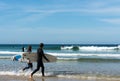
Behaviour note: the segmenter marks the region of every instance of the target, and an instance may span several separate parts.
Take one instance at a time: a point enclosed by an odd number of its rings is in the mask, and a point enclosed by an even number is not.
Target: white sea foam
[[[103,53],[99,54],[93,53],[89,54],[83,53],[49,53],[51,52],[47,53],[55,56],[112,56],[113,58],[113,56],[117,57],[120,56],[120,54],[101,54]]]
[[[17,52],[5,51],[0,51],[0,54],[22,54],[24,52]]]
[[[0,71],[0,75],[17,75],[17,72],[13,71]]]
[[[112,54],[106,53],[105,54],[101,53],[68,53],[70,52],[66,53],[55,53],[47,52],[47,54],[49,54],[53,55],[57,57],[63,57],[61,58],[65,57],[64,58],[68,57],[72,57],[73,59],[77,58],[88,57],[98,57],[102,58],[104,57],[107,58],[105,57],[112,58],[120,58],[120,54],[119,53],[115,54],[113,52]],[[0,54],[21,54],[24,52],[12,52],[0,51]],[[5,58],[10,58],[13,56],[0,56],[0,58],[4,59]]]
[[[114,76],[110,76],[108,75],[104,76],[100,75],[102,76],[98,75],[100,76],[94,75],[90,74],[92,75],[86,74],[59,74],[49,73],[45,73],[45,76],[50,76],[48,77],[52,76],[53,77],[54,76],[60,78],[67,78],[72,79],[76,79],[80,80],[78,79],[87,80],[111,80],[109,81],[113,80],[111,81],[115,80],[119,81],[120,79],[120,78],[116,76],[112,77]],[[31,74],[28,72],[21,72],[17,71],[19,72],[13,71],[0,71],[0,75],[3,75],[7,76],[5,75],[14,76],[25,76],[27,77]],[[36,76],[40,76],[38,77],[42,76],[41,73],[37,73],[33,75]]]
[[[18,71],[0,71],[0,75],[5,75],[18,76],[22,76],[22,75],[26,76],[30,75],[31,71],[29,70],[25,72],[24,72],[20,70]]]
[[[104,47],[92,46],[80,46],[79,48],[80,50],[91,51],[100,51],[111,50],[115,50],[120,48],[118,47]]]
[[[29,76],[30,75],[32,71],[30,70],[24,72],[22,71],[0,71],[0,75],[4,75],[15,76]],[[53,72],[49,72],[44,74],[47,76],[53,76],[55,74]],[[42,73],[36,72],[38,73],[34,74],[34,76],[42,76]]]
[[[104,58],[102,57],[115,58],[120,58],[120,54],[98,54],[92,53],[92,54],[78,53],[79,54],[75,53],[47,53],[49,54],[60,57],[60,56],[64,57],[64,58],[69,56],[70,57],[82,57],[80,58],[85,57],[89,57],[87,56],[92,57],[100,57]]]
[[[59,77],[66,78],[66,77],[71,79],[75,78],[74,79],[87,80],[93,81],[93,80],[97,81],[95,80],[108,80],[106,81],[110,80],[108,81],[115,81],[113,80],[117,81],[120,81],[120,78],[118,77],[113,76],[115,77],[111,76],[107,75],[109,76],[104,76],[100,75],[102,76],[98,75],[100,76],[94,75],[86,75],[82,74],[84,75],[80,74],[82,75],[57,75],[57,77]]]
[[[61,50],[73,50],[77,48],[80,50],[87,51],[106,51],[110,50],[108,51],[113,50],[119,50],[120,49],[120,45],[111,47],[105,46],[63,46],[62,45]]]
[[[73,46],[62,46],[61,49],[64,50],[69,50],[73,49]]]
[[[24,52],[17,52],[5,51],[0,51],[0,59],[10,59],[14,57],[10,55],[18,55],[19,54],[20,55]]]

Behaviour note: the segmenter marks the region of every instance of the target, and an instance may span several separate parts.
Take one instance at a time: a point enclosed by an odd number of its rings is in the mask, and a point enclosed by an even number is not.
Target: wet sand
[[[74,79],[69,78],[71,79],[67,78],[63,78],[53,77],[35,77],[34,75],[33,79],[30,79],[28,75],[28,77],[26,76],[2,76],[4,75],[0,76],[0,81],[82,81],[84,80]],[[85,81],[86,81],[86,80],[85,79]]]
[[[67,77],[63,77],[49,76],[43,77],[39,76],[41,77],[35,76],[34,75],[33,79],[30,79],[29,76],[12,76],[4,75],[0,75],[0,81],[120,81],[120,79],[118,78],[111,78],[113,77],[109,78],[111,77],[107,78],[109,77],[99,78],[79,78],[81,77],[77,78],[70,78],[66,76]]]

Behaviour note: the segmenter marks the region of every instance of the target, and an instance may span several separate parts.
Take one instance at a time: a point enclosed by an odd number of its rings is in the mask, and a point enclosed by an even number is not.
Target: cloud
[[[113,24],[120,24],[120,18],[116,18],[118,19],[103,19],[99,20],[101,21]]]
[[[82,12],[90,13],[99,14],[110,14],[108,15],[113,14],[120,14],[120,7],[110,7],[106,8],[102,8],[90,9],[82,9]]]
[[[86,4],[86,6],[85,4],[83,8],[79,8],[81,9],[81,12],[86,13],[90,14],[88,13],[93,14],[98,15],[96,14],[101,15],[119,15],[120,13],[120,4],[119,6],[120,1],[118,0],[113,0],[115,1],[109,0],[104,0],[106,1],[102,0],[100,1],[93,1],[95,2],[92,1]]]
[[[22,3],[18,4],[18,3],[14,5],[13,5],[9,3],[5,4],[7,3],[0,2],[0,7],[4,8],[7,7],[11,8],[12,9],[20,9],[26,12],[26,11],[29,12],[66,12],[66,11],[70,12],[74,11],[72,12],[76,11],[75,12],[79,11],[78,12],[82,9],[85,11],[85,10],[88,11],[86,10],[91,10],[92,13],[94,9],[96,12],[97,8],[99,12],[99,8],[101,12],[102,9],[108,9],[106,8],[112,5],[109,5],[114,2],[113,1],[101,1],[103,0],[99,1],[80,1],[78,0],[73,2],[72,0],[70,1],[72,2],[68,1],[70,0],[64,1],[65,0],[61,1],[61,3],[58,3],[58,1],[56,2],[55,0],[54,3],[46,4],[43,3],[41,6],[40,4],[38,5],[37,3],[33,4],[20,4]],[[114,3],[118,4],[117,3],[118,1],[115,0]],[[117,5],[113,5],[112,6],[116,6]]]
[[[41,13],[56,13],[69,12],[81,12],[81,9],[55,9],[43,10],[38,9],[35,9],[27,11],[28,12]]]
[[[113,3],[115,4],[111,4],[112,2],[107,1],[109,2],[102,2],[104,1],[99,2],[95,1],[97,2],[83,3],[85,4],[80,3],[78,6],[78,3],[74,4],[69,5],[71,4],[61,4],[63,5],[58,4],[60,5],[52,4],[53,5],[49,4],[50,5],[35,6],[31,8],[32,7],[28,7],[24,8],[24,11],[27,13],[46,13],[50,14],[59,13],[64,13],[68,12],[69,13],[73,12],[74,14],[74,12],[77,13],[75,12],[79,13],[83,12],[81,13],[86,13],[90,14],[88,13],[97,14],[109,14],[113,15],[116,14],[120,14],[120,6],[116,4],[118,3],[116,2]]]
[[[120,6],[118,5],[114,5],[117,4],[118,1],[113,1],[115,2],[111,1],[90,1],[92,2],[88,1],[79,1],[77,2],[77,1],[72,4],[68,3],[67,5],[67,2],[63,4],[64,3],[55,4],[56,2],[53,4],[54,3],[50,4],[37,5],[33,4],[35,5],[31,4],[25,4],[27,5],[21,4],[16,5],[18,4],[14,5],[16,6],[10,4],[0,3],[0,9],[10,8],[6,11],[4,12],[11,12],[11,13],[13,12],[26,14],[27,13],[36,13],[34,14],[38,13],[51,14],[60,13],[64,13],[68,12],[69,13],[73,12],[74,14],[74,12],[81,13],[81,12],[83,13],[102,14],[120,14]],[[115,4],[112,4],[113,3]]]

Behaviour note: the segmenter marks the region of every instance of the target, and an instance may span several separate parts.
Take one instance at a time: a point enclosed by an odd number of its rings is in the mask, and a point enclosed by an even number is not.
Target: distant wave
[[[61,50],[77,50],[90,51],[102,51],[115,50],[120,50],[120,45],[116,46],[112,46],[114,47],[110,46],[112,47],[104,46],[61,46]]]
[[[91,51],[100,51],[113,50],[119,50],[120,48],[120,47],[116,46],[118,47],[107,47],[103,46],[105,47],[92,46],[83,46],[79,47],[80,50]]]
[[[120,59],[116,59],[108,58],[58,58],[58,61],[73,61],[86,62],[120,62]]]
[[[65,53],[47,53],[53,55],[57,57],[59,58],[57,59],[66,60],[74,60],[87,59],[109,59],[107,60],[112,59],[120,59],[120,54],[93,54],[95,53],[91,54],[83,54],[77,53],[79,54],[73,53],[70,54],[69,52],[69,54]]]
[[[0,59],[11,59],[13,57],[9,56],[0,56]]]
[[[64,50],[69,50],[73,49],[73,46],[61,46],[61,49]]]
[[[120,54],[96,54],[92,53],[94,54],[90,54],[78,53],[51,53],[49,52],[47,53],[55,56],[93,56],[106,57],[120,57]]]
[[[24,52],[17,52],[5,51],[0,51],[0,54],[22,54]]]
[[[50,54],[55,56],[60,59],[62,58],[63,59],[74,59],[87,58],[96,58],[109,59],[120,59],[120,54],[119,53],[115,54],[111,54],[107,53],[103,54],[104,53],[55,53],[47,52],[47,54]],[[24,52],[14,52],[4,51],[0,51],[0,59],[3,59],[10,58],[15,55],[17,54],[21,54]]]
[[[0,51],[0,59],[11,59],[12,57],[13,56],[19,54],[21,55],[23,52],[17,52],[5,51]]]

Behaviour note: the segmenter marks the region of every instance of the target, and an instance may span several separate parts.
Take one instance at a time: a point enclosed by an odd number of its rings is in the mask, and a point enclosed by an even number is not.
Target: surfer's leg
[[[23,72],[25,69],[29,69],[29,67],[25,67],[24,69],[23,67]]]
[[[41,69],[42,75],[43,77],[44,75],[44,65]]]
[[[33,69],[33,64],[31,62],[29,65],[29,69],[30,67],[32,71]]]
[[[23,69],[23,71],[27,69],[31,68],[31,71],[33,67],[32,63],[28,63],[28,66]]]
[[[42,76],[44,76],[44,65],[45,64],[41,63],[41,68]]]
[[[38,63],[37,62],[37,67],[31,74],[31,78],[33,75],[33,74],[37,72],[40,68],[40,64]]]

